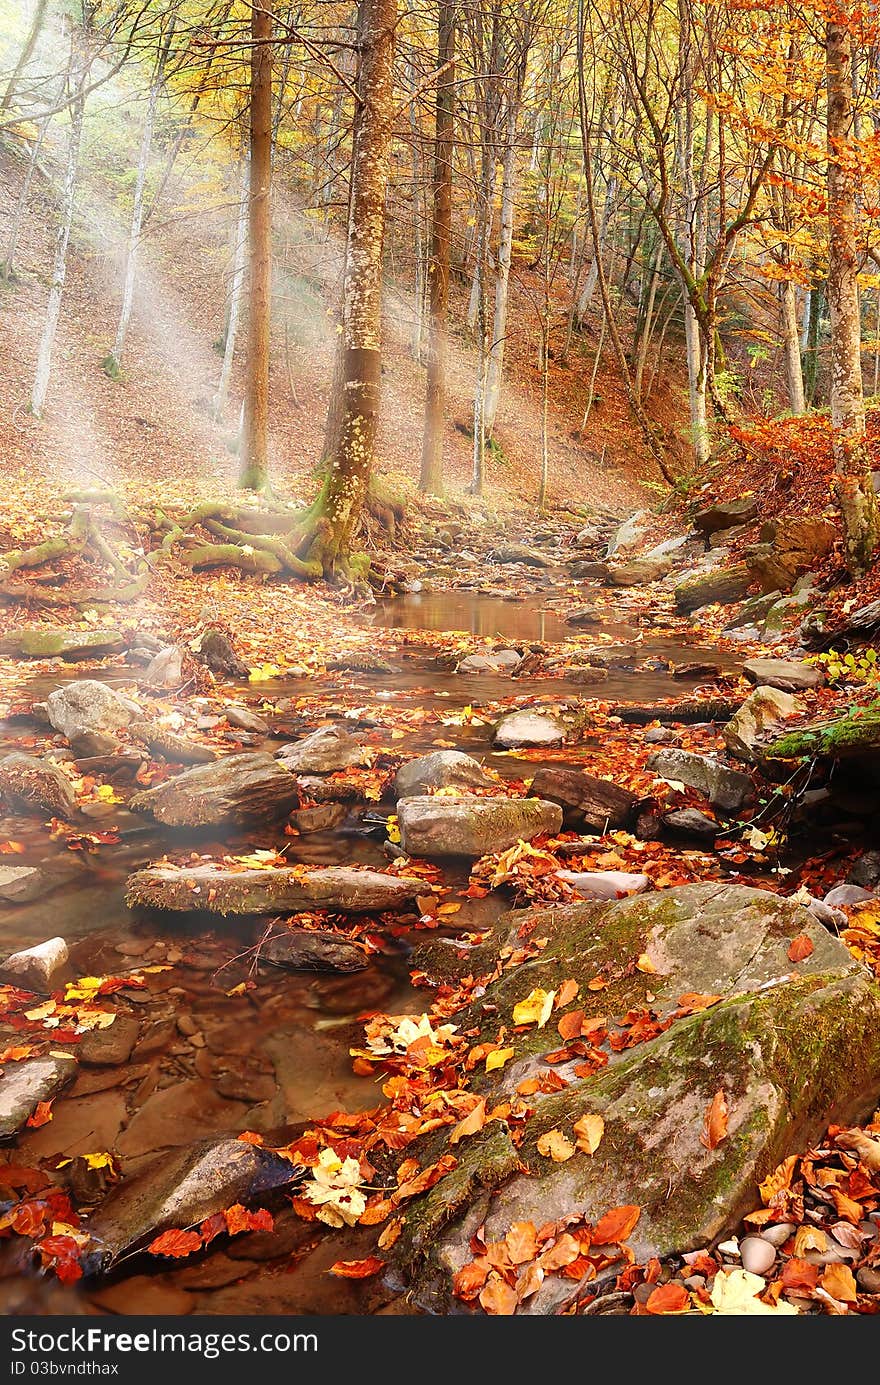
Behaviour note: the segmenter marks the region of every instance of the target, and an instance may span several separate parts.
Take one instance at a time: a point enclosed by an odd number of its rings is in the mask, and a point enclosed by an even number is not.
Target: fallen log
[[[313,909],[359,913],[380,912],[409,905],[424,887],[418,880],[401,878],[384,873],[339,866],[310,869],[302,866],[237,870],[215,864],[194,867],[154,866],[135,872],[127,881],[126,900],[129,907],[185,912],[204,911],[222,914],[249,915]]]
[[[611,704],[608,712],[626,722],[645,725],[655,720],[667,723],[679,722],[685,724],[716,721],[727,721],[738,711],[745,699],[705,698],[683,700],[672,703],[633,704],[623,703]]]

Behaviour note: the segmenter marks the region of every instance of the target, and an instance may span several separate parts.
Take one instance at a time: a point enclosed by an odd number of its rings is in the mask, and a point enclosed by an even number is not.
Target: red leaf
[[[668,1314],[678,1314],[686,1311],[690,1305],[689,1295],[683,1285],[675,1282],[669,1282],[654,1289],[644,1305],[648,1313],[657,1315]]]
[[[200,1249],[203,1243],[199,1232],[173,1229],[165,1232],[154,1239],[147,1247],[148,1252],[155,1255],[173,1258],[183,1258]]]
[[[360,1260],[343,1260],[335,1262],[330,1268],[329,1273],[341,1277],[349,1279],[365,1279],[376,1275],[384,1268],[386,1262],[374,1255]]]
[[[33,1113],[28,1119],[26,1123],[28,1127],[34,1128],[38,1128],[46,1124],[51,1121],[53,1117],[51,1109],[52,1101],[40,1101],[37,1105]]]
[[[802,961],[809,957],[814,952],[814,945],[808,935],[801,933],[794,938],[788,950],[788,959],[795,963]]]
[[[272,1231],[274,1227],[274,1218],[266,1209],[260,1209],[255,1212],[250,1212],[242,1204],[236,1204],[225,1210],[224,1215],[228,1231],[232,1237],[243,1232],[257,1230]]]
[[[607,1211],[595,1226],[592,1235],[593,1245],[600,1245],[622,1242],[628,1238],[638,1221],[641,1213],[640,1205],[623,1205]]]

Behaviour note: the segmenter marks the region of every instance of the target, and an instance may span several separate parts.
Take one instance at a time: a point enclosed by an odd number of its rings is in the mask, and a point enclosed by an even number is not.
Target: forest
[[[300,1318],[838,1316],[880,1313],[880,11],[843,0],[59,0],[0,0],[0,1317]]]

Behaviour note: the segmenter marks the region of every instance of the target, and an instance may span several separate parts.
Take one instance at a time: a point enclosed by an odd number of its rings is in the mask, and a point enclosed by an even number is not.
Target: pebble
[[[858,1271],[856,1276],[857,1282],[860,1288],[869,1293],[880,1293],[880,1269],[868,1266],[863,1266]]]
[[[740,1245],[740,1253],[742,1265],[747,1272],[761,1276],[766,1275],[773,1265],[776,1259],[776,1249],[772,1244],[758,1236],[747,1236]]]
[[[794,1224],[782,1222],[765,1227],[760,1234],[761,1239],[770,1243],[771,1247],[781,1247],[797,1229]]]

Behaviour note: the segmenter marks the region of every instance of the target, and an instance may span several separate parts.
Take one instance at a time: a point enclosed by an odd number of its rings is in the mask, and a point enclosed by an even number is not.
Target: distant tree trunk
[[[445,70],[437,85],[431,256],[429,268],[430,317],[427,353],[427,377],[420,487],[421,492],[439,495],[443,490],[443,431],[445,412],[448,303],[451,253],[452,179],[455,102],[456,0],[441,0],[439,13],[437,67]]]
[[[868,567],[880,533],[880,521],[865,442],[865,415],[861,366],[861,335],[856,244],[856,174],[850,160],[853,118],[852,87],[852,37],[848,24],[831,21],[826,28],[827,127],[827,177],[829,236],[829,261],[827,291],[830,314],[831,383],[830,397],[835,470],[835,491],[844,523],[847,564],[852,573],[861,573]]]
[[[814,282],[809,294],[803,358],[804,362],[804,383],[807,404],[811,406],[815,404],[819,370],[819,343],[821,319],[821,307],[824,295],[822,286]]]
[[[234,360],[245,274],[249,207],[249,162],[247,153],[243,151],[241,161],[239,202],[234,232],[233,263],[229,294],[229,302],[224,343],[224,355],[218,387],[213,404],[214,417],[219,419],[225,406]]]
[[[42,29],[48,6],[48,0],[37,0],[35,11],[25,42],[0,103],[0,113],[4,112],[10,108],[19,80],[24,72],[32,57]]]
[[[329,467],[319,507],[322,526],[315,546],[325,572],[349,566],[351,542],[365,501],[370,480],[377,423],[381,375],[381,287],[386,198],[394,117],[393,57],[398,0],[361,0],[361,7],[367,6],[362,69],[362,105],[356,152],[351,173],[352,185],[348,226],[343,321],[344,357],[344,410],[338,444]]]
[[[643,387],[644,371],[653,328],[656,297],[659,284],[663,248],[662,239],[658,238],[650,274],[642,298],[644,304],[634,370],[633,388],[637,399],[642,403],[644,398]]]
[[[248,352],[243,434],[239,483],[243,489],[265,490],[269,483],[268,454],[269,361],[271,304],[271,212],[273,15],[270,0],[255,0],[252,10],[250,106],[248,292]]]
[[[19,233],[26,212],[30,190],[34,175],[39,165],[39,157],[44,144],[51,117],[46,117],[40,124],[38,137],[32,148],[27,170],[21,186],[12,223],[8,244],[0,276],[7,282],[15,278],[15,258],[17,251]]]
[[[800,343],[800,328],[797,299],[797,287],[791,279],[785,279],[780,286],[780,309],[781,331],[786,384],[790,412],[798,416],[804,414],[806,408],[803,371]]]
[[[130,226],[126,250],[122,303],[113,347],[104,364],[109,374],[116,375],[120,370],[133,303],[138,251],[141,237],[144,208],[144,195],[161,79],[158,73],[150,88],[138,160]]]
[[[46,317],[38,350],[37,363],[30,404],[32,413],[39,417],[44,406],[50,378],[52,353],[60,315],[67,265],[67,254],[75,206],[75,197],[81,150],[85,108],[84,91],[88,69],[87,57],[80,47],[86,41],[74,33],[71,38],[71,51],[69,71],[73,97],[70,107],[70,124],[66,165],[61,202],[60,220],[56,240]]]
[[[519,111],[519,95],[515,91],[508,99],[507,123],[503,163],[499,242],[495,276],[495,294],[494,313],[488,357],[484,419],[486,433],[491,436],[500,400],[508,309],[509,281],[513,242],[517,163],[517,123]]]

